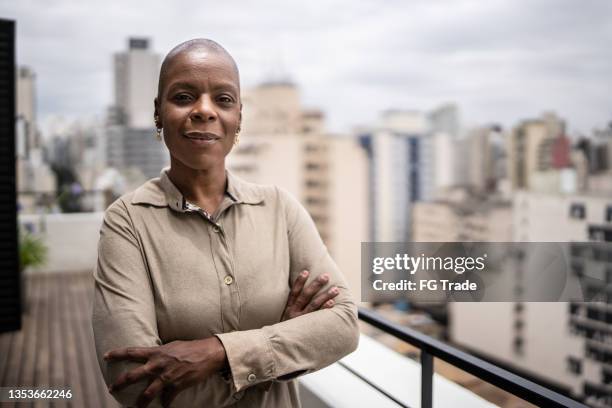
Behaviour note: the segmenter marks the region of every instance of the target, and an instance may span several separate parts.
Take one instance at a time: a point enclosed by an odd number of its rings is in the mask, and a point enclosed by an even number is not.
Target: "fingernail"
[[[323,274],[322,276],[321,274],[321,280],[326,281],[330,278],[329,277],[327,274]]]
[[[303,270],[305,271],[302,271],[301,275],[303,276],[301,277],[307,277],[309,273],[307,270]]]
[[[331,294],[336,294],[338,293],[338,289],[334,287],[335,288],[333,288],[328,292]]]
[[[103,357],[106,361],[108,359],[109,355],[107,352],[106,355],[105,353]]]
[[[332,300],[330,300],[327,302],[327,306],[331,307],[334,303],[334,301]]]

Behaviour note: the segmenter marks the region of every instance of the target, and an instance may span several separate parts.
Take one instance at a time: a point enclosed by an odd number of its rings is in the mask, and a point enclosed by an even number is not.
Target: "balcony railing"
[[[581,403],[508,371],[477,357],[471,355],[413,329],[401,326],[388,320],[371,310],[359,308],[359,319],[387,333],[420,349],[421,371],[421,408],[431,408],[433,400],[433,357],[438,358],[448,363],[528,402],[538,406],[555,407],[577,407],[586,408],[587,406]],[[374,384],[369,384],[385,395],[388,394]],[[407,406],[394,398],[395,402],[402,406]]]

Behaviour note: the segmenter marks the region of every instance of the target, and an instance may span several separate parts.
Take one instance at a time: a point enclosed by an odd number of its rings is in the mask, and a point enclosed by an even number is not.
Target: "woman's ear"
[[[154,120],[156,128],[163,128],[163,126],[159,112],[160,112],[158,100],[157,96],[154,100]]]

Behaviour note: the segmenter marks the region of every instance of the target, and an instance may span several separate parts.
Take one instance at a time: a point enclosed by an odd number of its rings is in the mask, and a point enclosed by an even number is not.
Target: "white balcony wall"
[[[42,267],[26,269],[26,273],[43,273],[60,272],[64,273],[92,271],[97,259],[97,245],[99,237],[99,232],[103,218],[103,212],[94,212],[90,213],[58,214],[25,214],[18,217],[21,231],[31,231],[35,236],[40,237],[48,249],[48,260]]]

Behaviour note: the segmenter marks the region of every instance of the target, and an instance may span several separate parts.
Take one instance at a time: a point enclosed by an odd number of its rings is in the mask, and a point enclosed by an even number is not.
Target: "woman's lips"
[[[194,143],[198,145],[209,145],[215,142],[221,138],[217,135],[209,132],[187,132],[183,135]]]

